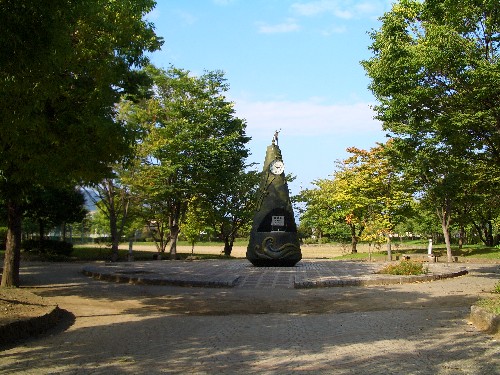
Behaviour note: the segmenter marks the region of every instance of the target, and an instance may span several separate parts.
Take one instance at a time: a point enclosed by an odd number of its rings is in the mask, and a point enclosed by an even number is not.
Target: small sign
[[[271,225],[274,226],[279,226],[283,227],[285,225],[284,216],[272,216],[272,220]]]

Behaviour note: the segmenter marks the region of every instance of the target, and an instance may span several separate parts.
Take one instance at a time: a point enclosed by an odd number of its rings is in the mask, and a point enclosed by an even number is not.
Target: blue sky
[[[166,40],[162,50],[154,53],[151,59],[155,65],[166,68],[170,65],[191,71],[193,75],[201,75],[204,71],[223,70],[230,86],[228,99],[234,102],[237,117],[247,120],[247,134],[253,139],[249,144],[251,155],[249,161],[258,163],[261,170],[266,148],[270,144],[275,130],[281,129],[279,143],[285,164],[285,171],[298,177],[289,187],[295,195],[303,188],[310,187],[313,180],[331,177],[336,160],[347,158],[346,148],[352,146],[367,149],[386,139],[379,123],[374,120],[370,105],[374,104],[374,99],[368,88],[369,81],[359,62],[370,57],[368,32],[381,26],[377,19],[390,9],[391,0],[157,0],[157,8],[147,17],[156,24],[156,32]]]

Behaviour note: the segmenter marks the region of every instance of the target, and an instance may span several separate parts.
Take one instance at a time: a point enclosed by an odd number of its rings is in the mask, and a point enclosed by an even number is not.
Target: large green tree
[[[373,42],[370,48],[374,56],[362,63],[372,81],[370,86],[379,103],[375,109],[386,130],[399,137],[409,139],[429,137],[453,146],[455,152],[466,152],[483,155],[498,163],[500,159],[500,134],[497,127],[500,122],[500,59],[500,11],[497,0],[429,0],[425,1],[403,0],[396,3],[391,10],[381,18],[382,27],[371,34]]]
[[[7,247],[1,286],[19,285],[19,262],[21,230],[21,206],[30,186],[37,185],[42,187],[100,180],[109,170],[108,165],[126,152],[130,141],[120,122],[115,120],[114,105],[124,92],[133,90],[137,75],[134,69],[146,62],[144,51],[153,51],[161,46],[161,41],[155,34],[152,24],[144,20],[144,16],[156,5],[153,0],[115,0],[56,0],[45,2],[34,0],[2,0],[0,8],[0,21],[2,25],[0,40],[0,193],[6,202],[8,217]]]
[[[245,146],[250,138],[245,135],[246,122],[236,117],[233,105],[225,96],[229,88],[221,71],[207,72],[197,78],[188,71],[172,67],[165,71],[151,66],[146,70],[154,82],[152,98],[143,100],[138,104],[130,103],[121,107],[122,112],[129,122],[134,122],[143,130],[143,137],[137,148],[140,163],[137,167],[132,183],[135,190],[142,198],[144,215],[149,224],[155,226],[155,233],[160,242],[159,251],[165,251],[166,240],[170,240],[170,257],[176,257],[176,244],[182,220],[185,216],[190,198],[196,195],[204,199],[215,199],[217,193],[223,191],[228,182],[244,168],[248,151]]]
[[[440,220],[445,238],[449,237],[449,227],[453,209],[456,205],[456,193],[462,190],[463,166],[475,165],[480,160],[489,160],[491,177],[498,176],[500,163],[500,59],[500,11],[497,0],[429,0],[425,1],[401,0],[394,4],[392,10],[381,17],[382,27],[371,35],[373,42],[370,48],[374,56],[362,63],[371,79],[370,87],[379,102],[375,110],[384,127],[396,141],[393,145],[400,150],[398,157],[407,164],[402,168],[424,178],[420,179],[425,186],[426,197],[433,200],[435,211]],[[448,243],[448,258],[451,259],[451,251]]]

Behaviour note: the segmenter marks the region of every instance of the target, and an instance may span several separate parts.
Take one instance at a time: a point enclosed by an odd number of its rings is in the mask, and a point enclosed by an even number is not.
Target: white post
[[[432,239],[429,239],[428,250],[428,254],[429,262],[431,262],[431,260],[435,262],[436,260],[436,259],[433,254],[432,251]]]
[[[133,257],[133,240],[131,237],[129,241],[128,256],[128,261],[132,261],[134,260]]]

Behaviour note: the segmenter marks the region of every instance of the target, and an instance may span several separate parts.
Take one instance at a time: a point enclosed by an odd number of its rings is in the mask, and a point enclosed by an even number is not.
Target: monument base
[[[249,259],[249,260],[254,266],[259,267],[293,267],[302,259],[295,259],[297,260],[291,259]]]
[[[255,232],[251,234],[249,245],[247,249],[246,257],[254,266],[263,267],[294,267],[302,258],[297,232]]]

